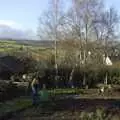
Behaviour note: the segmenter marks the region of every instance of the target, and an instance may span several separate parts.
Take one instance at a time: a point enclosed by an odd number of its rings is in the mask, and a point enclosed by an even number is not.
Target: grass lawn
[[[0,117],[5,116],[9,113],[15,112],[23,109],[27,108],[32,105],[31,100],[32,99],[22,98],[18,98],[10,101],[8,101],[4,103],[0,103]]]

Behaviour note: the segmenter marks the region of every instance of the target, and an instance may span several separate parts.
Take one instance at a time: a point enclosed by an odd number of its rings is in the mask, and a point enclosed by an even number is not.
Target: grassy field
[[[32,47],[32,44],[29,44],[29,41],[26,45],[24,42],[24,41],[20,43],[21,42],[10,40],[0,40],[0,53],[3,54],[15,55],[16,52],[16,54],[19,53],[23,53],[24,55],[24,52],[28,53],[33,56],[33,58],[37,59],[41,59],[45,60],[48,59],[49,55],[50,57],[53,52],[51,47],[50,49],[48,44],[48,47],[46,47],[42,46],[42,42],[38,44],[37,45],[36,41]]]

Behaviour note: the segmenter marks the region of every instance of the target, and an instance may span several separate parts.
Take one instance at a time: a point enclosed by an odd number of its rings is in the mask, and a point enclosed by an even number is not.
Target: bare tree
[[[109,41],[113,41],[116,37],[116,25],[118,28],[119,19],[118,15],[114,8],[111,8],[105,12],[102,17],[102,23],[104,27],[105,25],[104,29],[104,33],[105,31],[104,36],[104,47],[105,57],[109,56],[108,55],[108,51],[109,53],[108,49],[110,45],[111,47],[111,42]],[[106,75],[104,83],[107,84],[108,82],[108,75],[106,72]]]
[[[54,44],[55,48],[55,67],[56,73],[55,78],[56,82],[57,82],[58,69],[57,60],[57,28],[58,22],[57,24],[58,19],[57,21],[58,17],[57,14],[58,16],[58,8],[59,0],[53,0],[53,6],[55,15],[54,16],[54,29],[55,37],[54,42],[55,40],[55,46]],[[56,83],[56,87],[57,87],[57,85]]]
[[[77,34],[82,42],[80,43],[84,44],[82,46],[84,47],[83,54],[84,65],[86,66],[88,54],[88,44],[89,40],[91,40],[94,38],[90,35],[92,34],[93,36],[93,29],[94,25],[93,24],[100,11],[101,5],[102,4],[101,0],[73,0],[74,2],[74,3],[76,10],[75,8],[76,15],[75,13],[76,17],[76,20],[75,25]],[[84,83],[85,85],[85,76],[83,81]],[[83,40],[85,41],[82,41]]]
[[[55,67],[56,73],[55,79],[57,82],[57,76],[58,72],[56,71],[58,71],[57,58],[58,54],[57,56],[57,41],[60,40],[60,30],[58,29],[61,23],[61,18],[62,20],[63,14],[61,8],[61,0],[50,0],[50,4],[48,10],[45,12],[43,14],[40,18],[39,21],[38,34],[40,38],[40,39],[45,40],[49,40],[54,41],[54,48],[55,54],[54,52],[55,60],[54,58],[55,63]]]
[[[116,26],[117,26],[119,22],[119,18],[114,8],[110,8],[109,10],[104,10],[103,0],[71,0],[71,7],[70,5],[68,11],[61,10],[60,3],[61,0],[50,0],[51,2],[51,8],[49,8],[47,12],[42,15],[39,21],[39,23],[40,23],[38,31],[41,38],[44,39],[50,40],[54,40],[55,60],[55,64],[56,72],[57,74],[58,63],[57,65],[58,59],[58,49],[62,50],[60,51],[65,51],[64,58],[60,58],[62,62],[58,65],[62,64],[67,63],[68,67],[73,61],[71,73],[69,78],[71,82],[76,65],[87,67],[85,66],[92,63],[91,62],[98,64],[102,57],[100,57],[104,52],[107,53],[108,51],[109,46],[111,46],[111,42],[116,36]],[[62,49],[58,47],[58,40],[60,44],[60,40],[64,40],[61,43]],[[85,78],[83,82],[86,84],[86,77],[83,78]],[[77,60],[75,59],[77,53],[78,55]],[[66,49],[66,47],[68,47],[71,49]],[[98,40],[100,42],[97,44]],[[100,60],[97,57],[99,56]],[[66,42],[68,46],[65,44]],[[78,44],[76,45],[73,44]]]

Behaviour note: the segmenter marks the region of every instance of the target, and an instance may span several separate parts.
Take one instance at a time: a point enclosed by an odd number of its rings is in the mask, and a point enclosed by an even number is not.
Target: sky
[[[0,0],[0,25],[3,24],[7,25],[11,27],[20,29],[25,30],[31,30],[35,32],[37,31],[38,22],[38,18],[39,18],[43,11],[45,11],[46,8],[48,8],[48,1],[50,0]],[[105,2],[107,7],[112,6],[110,5],[114,6],[120,13],[120,7],[119,9],[120,1],[120,0],[106,0],[106,2]],[[68,1],[70,0],[65,0]]]
[[[0,0],[0,23],[3,23],[1,22],[12,25],[16,27],[22,27],[24,29],[31,29],[35,30],[37,26],[38,20],[39,17],[41,13],[46,7],[48,0]]]

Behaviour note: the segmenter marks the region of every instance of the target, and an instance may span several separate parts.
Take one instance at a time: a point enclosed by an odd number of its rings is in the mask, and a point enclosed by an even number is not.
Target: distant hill
[[[8,43],[8,41],[12,43],[13,41],[20,45],[31,46],[35,46],[40,47],[38,46],[43,47],[50,47],[50,48],[54,46],[54,41],[44,40],[29,40],[25,39],[27,40],[21,39],[16,39],[18,40],[14,39],[0,38],[0,41],[4,41],[3,42],[7,41]]]
[[[39,41],[37,40],[14,40],[19,44],[21,44],[34,46],[47,47],[53,47],[54,45],[54,41],[44,40],[45,41],[41,40]]]

